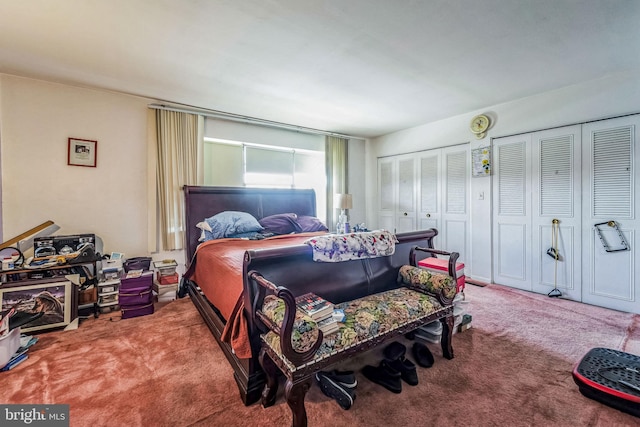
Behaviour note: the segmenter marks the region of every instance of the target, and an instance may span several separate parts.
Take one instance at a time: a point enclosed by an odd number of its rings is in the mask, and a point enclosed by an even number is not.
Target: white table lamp
[[[337,227],[337,231],[340,233],[346,233],[350,232],[349,221],[347,214],[347,210],[353,207],[351,194],[336,194],[334,199],[334,203],[335,207],[341,209],[341,213],[339,219]]]

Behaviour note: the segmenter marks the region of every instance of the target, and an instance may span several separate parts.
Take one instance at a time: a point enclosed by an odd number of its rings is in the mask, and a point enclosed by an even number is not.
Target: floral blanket
[[[395,244],[397,240],[394,234],[385,230],[376,230],[376,231],[345,234],[331,234],[312,237],[304,242],[312,247],[314,261],[323,262],[338,262],[357,259],[370,258],[393,255],[395,251]]]

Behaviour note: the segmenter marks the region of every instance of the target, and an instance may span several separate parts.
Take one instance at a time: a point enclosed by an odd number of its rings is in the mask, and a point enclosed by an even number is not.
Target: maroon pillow
[[[284,234],[297,233],[301,231],[300,227],[296,221],[297,215],[294,213],[286,213],[282,214],[277,214],[265,217],[259,220],[260,225],[266,229],[263,231],[271,232],[277,234]]]
[[[298,216],[297,221],[298,224],[301,229],[301,232],[309,232],[324,231],[328,231],[328,229],[317,217],[309,216]]]

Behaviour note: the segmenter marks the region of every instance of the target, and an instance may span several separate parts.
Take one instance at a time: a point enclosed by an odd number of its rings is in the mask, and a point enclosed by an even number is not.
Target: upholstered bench
[[[288,288],[280,286],[266,279],[257,271],[250,271],[248,276],[264,290],[261,309],[256,310],[256,323],[263,326],[262,340],[259,361],[268,378],[262,396],[263,407],[274,405],[278,386],[277,375],[279,370],[286,377],[285,398],[292,411],[294,427],[306,426],[307,422],[304,400],[306,393],[312,384],[314,374],[353,355],[369,350],[393,338],[404,334],[435,320],[440,320],[444,327],[441,344],[444,358],[453,359],[451,340],[453,325],[453,299],[456,293],[455,270],[452,275],[434,273],[413,265],[405,265],[398,268],[396,284],[390,284],[388,290],[337,304],[335,308],[344,310],[345,318],[337,332],[324,336],[313,320],[296,308],[294,295]],[[459,254],[441,252],[451,256],[453,266]]]

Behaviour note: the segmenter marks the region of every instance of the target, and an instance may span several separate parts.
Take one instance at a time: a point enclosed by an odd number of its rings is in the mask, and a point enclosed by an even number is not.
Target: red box
[[[444,258],[428,257],[418,262],[418,266],[436,272],[448,274],[448,268],[449,260]],[[464,263],[456,263],[457,288],[457,292],[464,290],[466,278],[464,274]]]
[[[175,284],[179,282],[179,276],[177,272],[171,275],[161,275],[158,271],[156,277],[159,284],[164,285]]]

